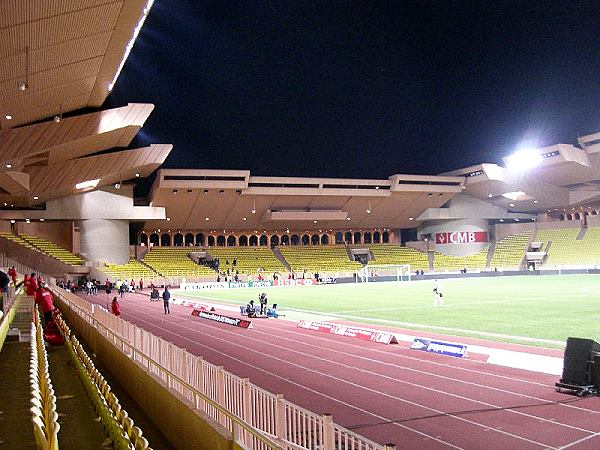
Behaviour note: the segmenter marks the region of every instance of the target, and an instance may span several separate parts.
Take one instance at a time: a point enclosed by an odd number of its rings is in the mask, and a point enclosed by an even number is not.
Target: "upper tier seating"
[[[235,269],[241,274],[247,274],[251,275],[260,270],[268,273],[273,272],[279,272],[288,271],[282,263],[275,255],[270,248],[252,246],[254,247],[210,247],[206,250],[212,257],[219,259],[219,270],[222,272],[228,269],[232,270]],[[232,265],[235,259],[236,265]]]
[[[494,254],[491,261],[491,268],[517,268],[523,259],[527,245],[531,236],[531,232],[527,231],[521,233],[507,236],[496,243]]]
[[[196,247],[153,247],[143,256],[143,262],[161,275],[167,277],[177,276],[178,277],[193,277],[216,276],[215,271],[205,266],[198,265],[187,256],[191,252],[203,251]]]
[[[66,264],[74,266],[79,266],[84,264],[84,261],[81,257],[74,254],[52,242],[38,237],[25,234],[20,234],[21,238],[50,256]]]
[[[10,232],[0,232],[0,237],[2,237],[13,242],[23,246],[24,247],[38,252],[42,252],[42,250],[34,246],[27,241],[25,240],[21,237],[20,236]]]
[[[489,246],[485,246],[485,248],[479,252],[468,256],[451,256],[443,254],[439,252],[434,252],[434,269],[437,271],[456,271],[464,268],[472,270],[479,269],[483,269],[486,267],[488,251]]]
[[[429,258],[427,253],[421,252],[409,247],[402,247],[396,244],[365,244],[372,252],[375,259],[370,261],[369,264],[383,265],[392,264],[410,264],[411,270],[429,270]]]
[[[282,254],[294,272],[300,272],[304,270],[310,273],[319,272],[355,272],[363,266],[360,263],[350,260],[345,247],[341,246],[321,246],[283,247],[279,247]]]
[[[548,267],[567,265],[565,266],[600,265],[600,227],[589,227],[583,239],[576,240],[581,229],[577,228],[546,230],[539,230],[536,234],[535,241],[539,241],[544,243],[544,249],[548,248],[548,256],[544,264]],[[548,247],[549,240],[553,243]]]
[[[130,259],[127,264],[120,265],[107,263],[105,268],[101,270],[109,276],[119,280],[125,279],[152,278],[156,277],[157,273],[135,259]]]

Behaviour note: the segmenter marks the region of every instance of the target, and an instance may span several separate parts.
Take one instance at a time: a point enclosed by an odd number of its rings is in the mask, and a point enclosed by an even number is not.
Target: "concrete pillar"
[[[124,264],[128,262],[129,258],[129,226],[127,221],[123,220],[93,219],[82,220],[79,224],[81,240],[81,254],[93,262],[109,262],[117,264]]]

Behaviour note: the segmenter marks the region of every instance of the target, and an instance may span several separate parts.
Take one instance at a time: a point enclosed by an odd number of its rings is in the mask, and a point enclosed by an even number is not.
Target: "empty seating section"
[[[157,277],[157,273],[151,269],[135,259],[131,259],[128,263],[121,265],[107,263],[105,267],[101,270],[110,277],[120,280],[123,279],[129,279],[133,278],[136,280],[140,278],[145,279]]]
[[[205,266],[199,265],[190,259],[188,255],[191,252],[201,251],[201,249],[194,247],[153,247],[143,256],[143,262],[162,276],[169,277],[192,277],[215,276],[215,271]]]
[[[310,273],[319,272],[355,272],[363,266],[359,263],[350,259],[344,246],[318,246],[286,247],[288,246],[279,248],[283,256],[291,267],[293,271],[297,273],[305,270]]]
[[[66,264],[76,266],[82,265],[84,261],[81,257],[74,254],[52,242],[38,237],[25,234],[20,234],[21,238],[50,256]]]
[[[270,248],[258,247],[210,247],[206,250],[212,257],[219,259],[219,270],[222,272],[228,269],[237,269],[240,274],[254,274],[260,270],[268,273],[288,271],[287,269],[279,259],[278,259]],[[232,265],[235,259],[236,265]]]
[[[527,231],[522,233],[507,236],[496,243],[495,250],[490,265],[493,268],[517,268],[523,259],[531,236],[531,232]]]
[[[472,270],[478,269],[482,269],[486,268],[488,251],[489,246],[486,246],[483,250],[474,254],[467,256],[451,256],[443,254],[439,252],[434,252],[434,269],[437,271],[457,271],[464,268]]]
[[[31,329],[30,382],[32,395],[31,404],[32,424],[37,445],[39,449],[58,450],[58,432],[60,428],[58,421],[58,414],[56,410],[56,398],[49,374],[48,361],[46,350],[42,335],[42,329],[39,318],[39,315],[36,307],[36,318],[35,323],[32,322]]]
[[[371,251],[375,259],[369,262],[369,264],[383,265],[392,264],[410,264],[411,270],[429,270],[429,258],[427,253],[421,252],[409,247],[404,247],[394,244],[368,244],[368,247]]]
[[[37,248],[21,237],[20,236],[10,232],[0,232],[0,237],[2,237],[13,242],[23,246],[31,250],[38,251],[36,252],[40,252],[42,251],[38,248]]]
[[[538,230],[534,240],[544,243],[544,248],[547,248],[548,254],[544,263],[545,267],[564,266],[600,265],[600,227],[589,227],[583,239],[577,240],[580,230],[579,228],[544,230]],[[547,246],[551,240],[551,246]]]

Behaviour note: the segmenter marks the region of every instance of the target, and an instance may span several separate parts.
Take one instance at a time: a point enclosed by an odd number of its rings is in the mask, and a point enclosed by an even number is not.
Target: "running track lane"
[[[249,377],[252,382],[273,393],[284,393],[286,399],[317,413],[331,412],[336,422],[378,442],[396,442],[399,448],[416,449],[507,449],[567,448],[577,450],[600,447],[600,400],[594,397],[582,399],[555,392],[553,385],[557,377],[485,364],[475,360],[451,358],[409,350],[406,344],[389,346],[298,329],[293,322],[261,319],[253,320],[254,330],[245,330],[192,317],[191,308],[171,304],[171,315],[163,315],[162,302],[151,303],[145,295],[127,294],[121,305],[122,317],[242,377]],[[82,297],[105,307],[106,299],[99,295]]]

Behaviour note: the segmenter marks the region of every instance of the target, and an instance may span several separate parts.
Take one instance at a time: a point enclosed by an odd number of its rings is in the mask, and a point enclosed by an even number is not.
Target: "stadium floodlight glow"
[[[537,166],[543,160],[538,150],[531,148],[525,148],[517,151],[510,155],[505,158],[506,164],[508,169],[512,171],[523,171]]]
[[[95,188],[98,184],[100,180],[101,179],[93,179],[95,180],[90,180],[75,184],[75,188],[79,190],[89,188]]]
[[[507,192],[502,194],[502,196],[511,200],[517,200],[521,197],[525,196],[526,195],[525,192],[521,191],[515,191],[513,192]]]
[[[148,0],[143,10],[142,15],[133,31],[133,34],[126,47],[118,68],[112,80],[108,86],[108,91],[111,92],[115,84],[131,51],[142,27],[152,7],[154,0]]]

